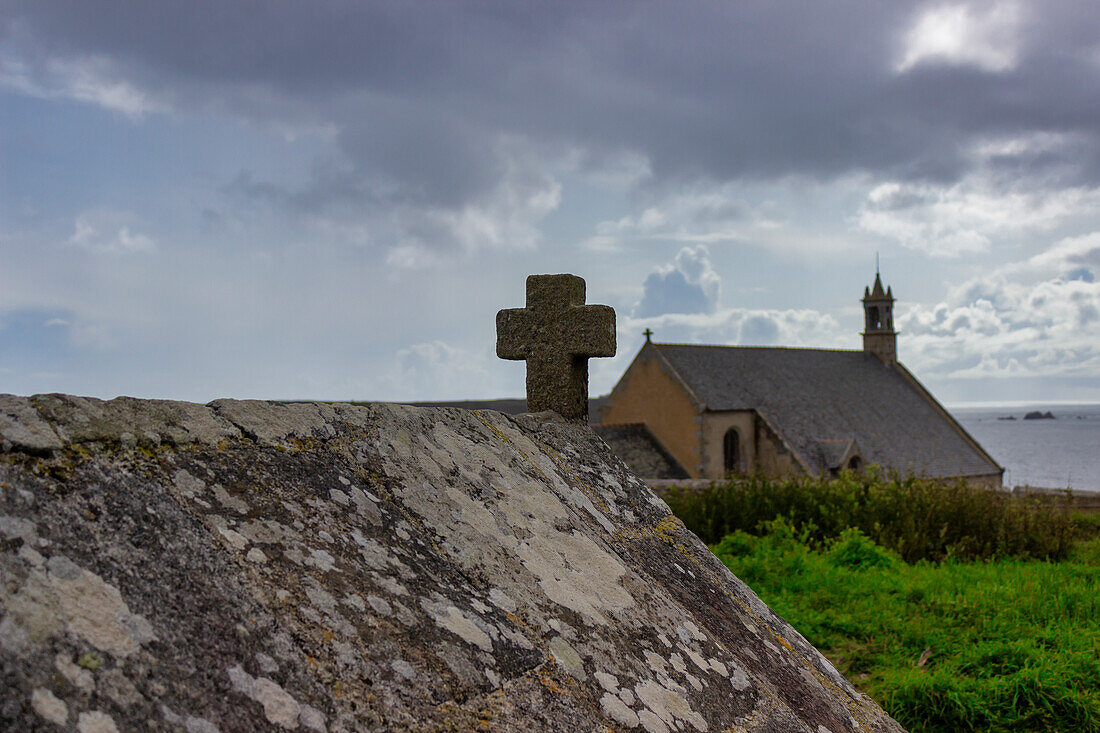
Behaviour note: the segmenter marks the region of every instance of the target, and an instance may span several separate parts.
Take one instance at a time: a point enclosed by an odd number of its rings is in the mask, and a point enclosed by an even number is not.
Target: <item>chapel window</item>
[[[738,473],[740,470],[740,456],[739,435],[735,428],[731,428],[724,434],[723,443],[724,466],[726,474]]]
[[[862,459],[858,456],[852,456],[848,462],[847,466],[849,470],[854,472],[859,471],[863,464]]]
[[[879,308],[874,306],[869,309],[869,329],[873,330],[881,328],[881,318]]]

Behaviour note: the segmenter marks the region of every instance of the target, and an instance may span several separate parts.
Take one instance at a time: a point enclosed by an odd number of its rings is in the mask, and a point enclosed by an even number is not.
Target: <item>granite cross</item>
[[[527,409],[532,412],[552,410],[571,420],[586,420],[588,413],[588,359],[592,357],[610,357],[616,354],[615,314],[613,308],[603,305],[585,305],[585,281],[573,274],[531,275],[526,280],[526,308],[500,310],[497,315],[497,356],[504,359],[527,360]]]

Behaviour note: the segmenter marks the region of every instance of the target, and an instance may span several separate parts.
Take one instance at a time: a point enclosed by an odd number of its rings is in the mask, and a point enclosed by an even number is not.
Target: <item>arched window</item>
[[[740,456],[739,435],[735,428],[731,428],[724,434],[723,443],[724,466],[726,474],[737,473],[740,471]]]
[[[849,470],[854,472],[860,470],[862,466],[863,462],[861,458],[857,455],[858,456],[852,456],[848,462],[847,467]]]
[[[881,326],[881,318],[879,308],[876,306],[872,306],[868,312],[868,328],[871,330],[879,329]]]

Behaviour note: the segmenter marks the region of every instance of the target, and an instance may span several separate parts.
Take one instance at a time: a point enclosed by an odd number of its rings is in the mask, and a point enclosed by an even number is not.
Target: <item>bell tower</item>
[[[896,363],[896,332],[893,326],[892,310],[895,300],[889,287],[884,291],[880,276],[876,267],[876,276],[872,288],[866,288],[862,301],[865,313],[865,329],[863,333],[863,351],[877,356],[886,364]]]

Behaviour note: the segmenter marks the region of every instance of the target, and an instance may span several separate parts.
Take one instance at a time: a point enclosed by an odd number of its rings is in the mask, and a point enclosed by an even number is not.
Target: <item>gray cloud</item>
[[[927,5],[864,0],[808,5],[778,2],[763,4],[637,4],[633,3],[463,4],[304,2],[267,5],[261,13],[247,4],[141,2],[113,11],[76,2],[8,2],[0,30],[6,81],[63,95],[77,88],[64,76],[80,72],[83,98],[130,109],[212,109],[234,112],[267,124],[335,129],[342,175],[307,180],[297,197],[324,205],[349,201],[455,210],[486,200],[516,168],[516,148],[539,152],[526,164],[537,170],[565,150],[580,149],[587,163],[628,153],[647,160],[651,186],[701,179],[722,181],[800,175],[823,178],[864,171],[886,179],[950,182],[962,178],[973,164],[968,151],[977,140],[1044,132],[1075,136],[1078,146],[999,158],[990,163],[1006,176],[1042,171],[1053,186],[1100,182],[1100,82],[1094,46],[1099,7],[1082,1],[1019,7],[1020,20],[983,44],[1016,44],[1007,49],[991,46],[992,63],[931,53],[899,71],[904,48]]]

